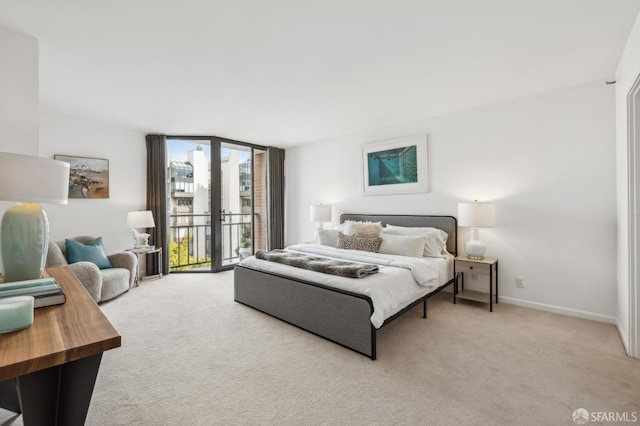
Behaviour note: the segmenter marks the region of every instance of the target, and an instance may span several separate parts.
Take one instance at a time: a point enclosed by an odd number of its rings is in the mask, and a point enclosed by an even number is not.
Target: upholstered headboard
[[[342,214],[340,217],[340,224],[347,220],[362,221],[381,222],[383,226],[387,224],[409,227],[431,227],[441,229],[448,234],[447,247],[447,251],[453,255],[457,255],[457,219],[451,216],[433,216],[411,215],[379,215],[357,214]]]

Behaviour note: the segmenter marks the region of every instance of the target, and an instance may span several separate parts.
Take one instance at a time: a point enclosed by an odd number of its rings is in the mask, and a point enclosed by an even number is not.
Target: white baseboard
[[[505,303],[544,311],[582,318],[605,323],[617,325],[617,320],[615,317],[579,310],[546,304],[508,297],[499,296],[499,301]]]
[[[628,340],[628,336],[625,329],[620,323],[618,319],[616,319],[616,323],[615,324],[619,335],[622,341],[625,351],[629,356],[630,354],[630,349]]]

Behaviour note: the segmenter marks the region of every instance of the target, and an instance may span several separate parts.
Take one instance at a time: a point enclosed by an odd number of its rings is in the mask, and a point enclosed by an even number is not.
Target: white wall
[[[114,123],[109,123],[83,117],[68,116],[50,111],[41,111],[40,120],[40,156],[50,158],[57,154],[109,159],[110,175],[109,179],[110,199],[69,199],[68,206],[52,205],[43,205],[50,221],[50,237],[52,241],[80,235],[102,236],[107,254],[133,246],[133,240],[125,226],[127,212],[146,208],[146,153],[145,136],[142,132],[129,129]]]
[[[0,27],[0,56],[2,63],[0,67],[0,151],[28,154],[37,154],[38,146],[38,110],[39,106],[38,63],[38,42],[35,38],[17,33]]]
[[[0,68],[0,151],[22,153],[52,158],[54,154],[61,154],[105,158],[110,160],[110,200],[83,200],[71,199],[68,206],[42,204],[49,218],[51,241],[75,235],[87,234],[104,237],[107,253],[132,247],[132,240],[125,227],[126,213],[131,210],[145,209],[146,196],[146,151],[144,134],[113,123],[107,123],[83,117],[72,117],[49,111],[40,111],[39,98],[39,75],[38,40],[0,27],[0,57],[2,61]],[[0,216],[13,203],[0,202]]]
[[[382,129],[375,133],[353,135],[287,150],[287,244],[313,239],[315,225],[309,222],[309,204],[321,202],[334,205],[334,222],[338,223],[339,213],[439,214],[457,215],[457,202],[474,200],[496,201],[497,227],[481,230],[481,236],[488,246],[488,255],[500,256],[500,294],[504,301],[610,322],[616,314],[616,264],[615,139],[614,88],[598,82],[408,124]],[[362,197],[360,193],[361,177],[361,146],[366,143],[423,132],[428,133],[430,192],[421,194]],[[525,289],[515,288],[515,275],[525,276]],[[469,232],[461,228],[459,243],[460,252]]]
[[[39,97],[38,72],[38,41],[34,38],[0,27],[0,152],[8,152],[37,155],[38,151],[38,119]],[[0,200],[0,218],[13,203]]]
[[[617,287],[617,326],[627,350],[629,353],[630,323],[633,319],[629,309],[630,297],[630,285],[636,283],[630,283],[629,270],[629,218],[628,214],[629,198],[627,140],[628,142],[627,96],[640,72],[640,15],[639,15],[631,32],[616,73],[616,121],[617,199],[618,223],[618,259],[617,270],[618,274]]]

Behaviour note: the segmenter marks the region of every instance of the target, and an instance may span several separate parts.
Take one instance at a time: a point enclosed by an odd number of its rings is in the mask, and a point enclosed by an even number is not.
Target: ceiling
[[[110,0],[0,0],[0,25],[36,37],[40,43],[40,108],[106,120],[142,131],[172,134],[215,135],[261,144],[286,147],[366,131],[579,84],[613,79],[624,45],[640,7],[640,0],[284,0]]]

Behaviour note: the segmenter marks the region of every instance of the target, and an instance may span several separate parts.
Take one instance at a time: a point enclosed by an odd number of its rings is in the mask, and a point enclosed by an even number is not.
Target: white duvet
[[[385,320],[401,310],[412,302],[424,296],[449,280],[452,274],[452,256],[445,258],[417,258],[360,251],[338,249],[328,246],[313,244],[300,244],[287,247],[285,250],[338,259],[379,265],[379,272],[360,279],[346,278],[259,259],[252,256],[244,260],[241,264],[256,269],[289,276],[368,296],[372,301],[374,309],[371,320],[374,327],[379,328]]]

